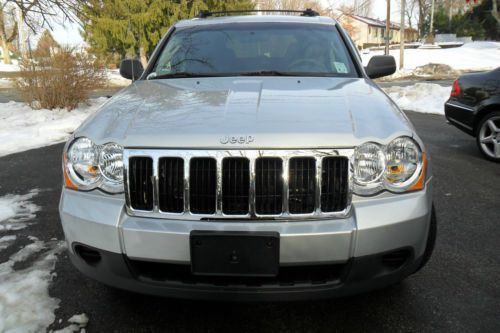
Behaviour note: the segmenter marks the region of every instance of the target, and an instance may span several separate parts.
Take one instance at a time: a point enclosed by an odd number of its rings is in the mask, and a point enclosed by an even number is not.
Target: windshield
[[[185,28],[174,31],[160,55],[149,78],[176,77],[253,75],[328,76],[357,77],[356,71],[346,48],[336,28],[331,25],[309,24],[271,23],[255,23],[249,24],[238,23],[234,24],[220,24],[208,25]]]

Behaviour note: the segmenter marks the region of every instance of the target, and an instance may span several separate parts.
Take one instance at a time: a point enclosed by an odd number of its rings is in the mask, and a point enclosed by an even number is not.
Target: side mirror
[[[120,66],[120,75],[125,78],[134,81],[138,79],[142,74],[144,70],[142,64],[139,60],[135,59],[126,59],[121,61]]]
[[[373,79],[390,75],[396,72],[396,64],[395,60],[393,56],[385,55],[376,55],[371,58],[368,64],[365,68],[365,73],[372,79]]]

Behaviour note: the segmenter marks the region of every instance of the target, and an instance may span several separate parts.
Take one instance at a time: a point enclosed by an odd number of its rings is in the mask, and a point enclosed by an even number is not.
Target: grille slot
[[[321,191],[321,210],[324,212],[333,212],[342,210],[347,206],[348,183],[348,159],[344,157],[325,157],[322,161],[322,178]]]
[[[315,178],[316,172],[315,159],[307,157],[291,158],[289,164],[289,210],[291,214],[296,214],[313,213],[315,206],[315,195],[316,191],[315,186],[316,182]]]
[[[162,212],[182,213],[184,210],[184,160],[181,158],[161,158],[159,161],[159,177],[158,181],[159,199],[159,207]]]
[[[214,214],[216,210],[216,191],[217,173],[216,160],[212,158],[192,158],[190,162],[190,211],[195,214]]]
[[[283,193],[283,163],[281,158],[260,158],[256,160],[255,173],[255,208],[257,214],[268,215],[276,215],[282,213]]]
[[[224,214],[239,215],[244,215],[248,214],[249,208],[249,182],[250,178],[249,173],[249,160],[246,158],[223,158],[222,173],[222,210]]]
[[[153,162],[152,158],[146,157],[132,157],[129,161],[129,187],[130,203],[132,208],[138,210],[152,211],[154,206],[153,199]]]

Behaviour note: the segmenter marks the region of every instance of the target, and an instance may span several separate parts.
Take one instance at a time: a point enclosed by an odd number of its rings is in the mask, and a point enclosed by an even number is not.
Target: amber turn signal
[[[67,157],[65,152],[63,155],[64,162],[63,160],[63,164],[64,182],[66,188],[73,189],[75,190],[78,189],[77,185],[73,183],[68,174],[67,163]]]
[[[422,153],[422,170],[418,179],[418,181],[407,191],[412,191],[421,190],[424,188],[425,184],[426,174],[427,162],[427,158],[425,153]]]

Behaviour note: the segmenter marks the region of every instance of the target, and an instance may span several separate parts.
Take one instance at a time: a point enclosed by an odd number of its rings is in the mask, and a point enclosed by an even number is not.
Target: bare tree
[[[77,10],[78,6],[83,0],[0,0],[0,46],[3,52],[4,63],[11,63],[9,50],[13,41],[18,37],[18,33],[24,24],[34,33],[41,27],[48,27],[52,29],[53,23],[58,21],[62,23],[66,20],[75,21],[75,17],[74,12]],[[26,42],[21,39],[20,44]]]
[[[358,15],[355,12],[354,6],[349,6],[344,4],[340,6],[335,10],[330,10],[330,16],[334,18],[338,21],[352,38],[358,30],[356,27],[352,18],[352,15]]]
[[[406,0],[405,3],[405,7],[404,11],[406,19],[408,23],[408,28],[413,28],[413,24],[416,13],[416,11],[418,8],[418,0]],[[400,8],[401,10],[401,2],[397,2],[399,10]]]
[[[419,15],[418,26],[419,34],[422,36],[424,32],[425,20],[430,14],[431,6],[431,0],[417,0],[418,4]]]
[[[74,12],[77,10],[78,6],[84,0],[0,0],[3,3],[9,3],[18,8],[21,14],[21,18],[28,27],[34,31],[40,26],[45,26],[51,29],[54,21],[61,20],[66,20],[75,21],[75,17]]]
[[[324,10],[319,0],[256,0],[255,2],[259,5],[260,9],[267,9],[290,10],[304,10],[310,8],[317,11],[321,13]]]
[[[370,15],[371,13],[372,5],[372,1],[370,0],[354,0],[353,3],[352,7],[353,13],[354,15],[365,16],[365,17]]]
[[[11,64],[10,51],[10,47],[12,43],[17,36],[17,23],[15,17],[14,7],[6,3],[0,3],[0,47],[2,48],[3,62],[6,64]]]

